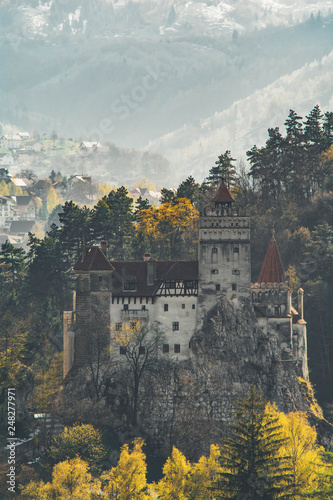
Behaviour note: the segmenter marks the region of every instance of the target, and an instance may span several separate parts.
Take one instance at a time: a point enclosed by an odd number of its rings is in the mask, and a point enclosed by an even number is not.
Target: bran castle
[[[76,278],[76,290],[74,296],[74,311],[65,311],[64,316],[64,377],[73,366],[81,367],[86,364],[92,332],[104,328],[113,331],[120,331],[125,323],[130,325],[138,321],[150,324],[157,323],[165,335],[165,342],[161,348],[161,356],[170,356],[174,360],[185,360],[194,355],[191,351],[191,339],[195,331],[201,327],[207,313],[224,295],[236,308],[241,308],[244,301],[252,301],[259,328],[268,335],[272,331],[283,333],[283,347],[290,353],[290,357],[296,364],[298,373],[304,380],[308,378],[306,325],[303,314],[303,289],[297,291],[298,311],[292,305],[292,294],[287,282],[274,234],[269,244],[257,283],[251,283],[250,238],[250,218],[235,208],[235,201],[223,182],[212,200],[201,211],[199,221],[199,261],[153,261],[147,253],[142,261],[109,261],[106,255],[106,241],[99,246],[86,247],[74,267]],[[123,347],[119,346],[119,355],[123,354]]]

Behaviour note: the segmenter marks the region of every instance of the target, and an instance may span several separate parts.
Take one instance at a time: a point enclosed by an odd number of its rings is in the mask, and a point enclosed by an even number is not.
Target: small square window
[[[237,291],[237,284],[233,283],[232,284],[232,291]]]
[[[142,310],[146,310],[146,306],[144,305],[142,305]]]
[[[174,344],[174,353],[180,353],[180,344]]]
[[[236,269],[234,269],[233,271],[232,269],[232,274],[235,275],[239,275],[240,273],[240,271]]]
[[[217,253],[217,250],[219,250],[215,247],[212,248],[212,253]]]
[[[163,353],[169,353],[169,344],[163,344]]]
[[[211,272],[211,274],[218,274],[218,269],[212,269]]]
[[[164,312],[167,312],[168,310],[168,304],[164,304]]]
[[[117,331],[121,331],[122,329],[122,323],[120,322],[121,323],[116,323],[115,326],[115,330]]]
[[[234,253],[239,253],[239,247],[234,247],[233,250]]]
[[[179,330],[179,322],[173,322],[172,327],[173,331]]]
[[[120,346],[119,352],[121,355],[125,355],[127,351],[126,346]]]
[[[195,309],[195,304],[192,304],[192,309]]]
[[[216,291],[220,291],[220,284],[216,284]]]
[[[145,346],[139,346],[139,355],[144,355],[146,351],[146,350]]]
[[[182,304],[182,309],[185,309],[185,304]]]

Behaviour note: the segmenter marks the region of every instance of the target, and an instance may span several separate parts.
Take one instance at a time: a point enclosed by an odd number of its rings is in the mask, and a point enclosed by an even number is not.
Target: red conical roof
[[[225,183],[223,182],[222,182],[219,188],[212,201],[214,202],[221,203],[230,203],[235,201],[232,197]]]
[[[262,267],[259,275],[258,282],[261,283],[282,283],[286,281],[286,277],[284,269],[276,241],[274,235],[270,241]]]

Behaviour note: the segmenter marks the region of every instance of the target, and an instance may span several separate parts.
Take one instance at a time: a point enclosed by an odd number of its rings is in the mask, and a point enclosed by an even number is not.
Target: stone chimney
[[[106,240],[102,240],[100,243],[100,247],[103,253],[106,255],[107,251],[108,242]]]
[[[304,290],[301,288],[299,288],[297,292],[298,304],[298,314],[300,318],[300,319],[304,319],[303,301],[304,294]]]
[[[145,262],[147,262],[151,260],[151,254],[149,253],[144,253],[143,258]]]

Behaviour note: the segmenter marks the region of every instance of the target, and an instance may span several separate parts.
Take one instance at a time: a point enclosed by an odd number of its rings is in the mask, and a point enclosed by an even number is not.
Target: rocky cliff
[[[91,367],[79,371],[66,382],[62,397],[78,398],[79,402],[71,406],[70,419],[77,420],[79,413],[82,419],[110,425],[120,440],[125,440],[138,433],[142,435],[154,453],[168,455],[173,444],[193,459],[208,451],[210,443],[218,442],[227,431],[237,400],[248,395],[250,387],[253,383],[268,401],[275,402],[281,412],[306,411],[315,423],[322,419],[321,411],[312,395],[310,384],[299,378],[297,366],[290,353],[285,347],[285,340],[282,332],[264,334],[259,327],[250,302],[238,305],[222,299],[206,316],[202,329],[196,332],[191,341],[192,358],[184,362],[158,361],[154,369],[145,372],[140,387],[138,410],[138,424],[135,429],[131,424],[132,373],[128,367],[103,368],[104,372],[103,388],[99,402],[92,403]],[[68,405],[64,415],[69,416]]]

